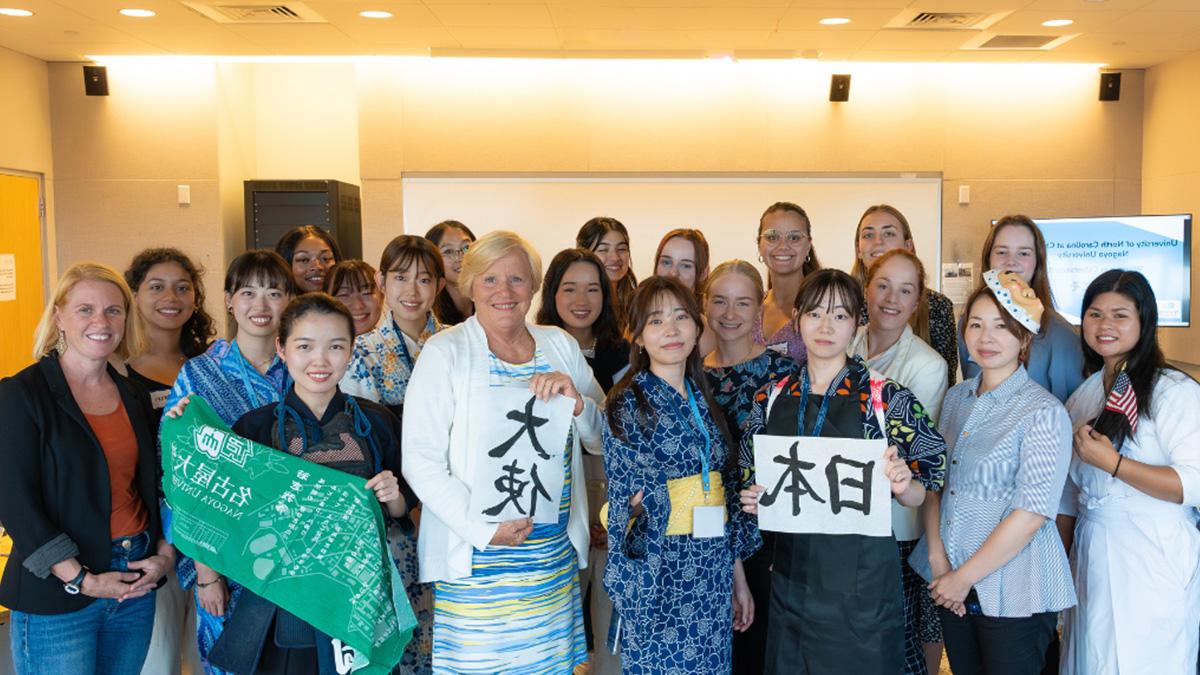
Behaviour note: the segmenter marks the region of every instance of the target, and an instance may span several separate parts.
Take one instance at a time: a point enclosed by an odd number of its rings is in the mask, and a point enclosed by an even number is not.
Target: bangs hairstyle
[[[757,234],[760,238],[765,227],[765,218],[771,214],[781,212],[793,213],[801,218],[804,222],[805,233],[809,237],[810,245],[809,255],[802,264],[802,273],[805,277],[821,268],[812,238],[811,222],[805,210],[797,204],[791,202],[781,201],[773,204],[766,209],[761,216]]]
[[[281,315],[278,337],[280,345],[286,344],[294,329],[296,322],[308,315],[313,314],[325,316],[337,316],[344,319],[351,347],[355,340],[353,316],[345,305],[333,297],[323,292],[309,292],[301,295],[291,300]]]
[[[400,235],[389,242],[381,254],[380,267],[380,274],[383,278],[392,273],[409,269],[414,261],[420,262],[427,273],[434,277],[435,281],[445,279],[445,269],[441,252],[433,242],[426,238],[413,235]]]
[[[965,332],[970,319],[970,313],[976,302],[982,299],[990,301],[998,311],[1005,329],[1016,338],[1022,345],[1019,354],[1019,360],[1022,365],[1027,365],[1030,347],[1034,334],[1007,311],[1003,307],[1001,303],[991,288],[984,284],[977,288],[966,301],[959,335],[960,343],[965,345]]]
[[[828,312],[840,303],[857,322],[862,317],[865,301],[862,289],[856,280],[847,273],[837,269],[830,268],[819,270],[810,275],[805,276],[797,292],[794,307],[798,316],[822,307]]]
[[[335,262],[341,262],[343,258],[336,242],[326,230],[314,225],[304,225],[290,230],[282,236],[274,249],[285,261],[290,267],[292,263],[296,249],[303,240],[310,237],[319,239],[329,247],[334,257]]]
[[[326,271],[323,284],[323,292],[335,297],[342,288],[347,287],[353,292],[360,292],[365,291],[373,293],[378,291],[375,269],[363,260],[346,260],[336,264]]]
[[[203,280],[204,270],[194,264],[188,256],[178,249],[169,247],[145,249],[134,257],[124,274],[124,279],[135,295],[152,267],[165,263],[176,263],[185,271],[193,288],[195,305],[192,315],[181,329],[179,344],[182,353],[189,359],[205,352],[216,333],[215,323],[205,308],[205,296]],[[141,353],[132,353],[135,357]]]
[[[1035,269],[1029,284],[1044,307],[1044,311],[1041,323],[1041,332],[1045,332],[1051,320],[1056,314],[1053,296],[1048,280],[1047,263],[1047,247],[1043,233],[1033,220],[1026,215],[1007,215],[999,219],[991,229],[983,245],[981,261],[981,270],[991,270],[990,258],[996,237],[1001,230],[1007,227],[1024,227],[1031,232],[1034,240],[1035,258]]]
[[[289,295],[295,295],[295,283],[289,265],[277,252],[266,249],[254,249],[237,256],[231,263],[226,273],[224,281],[224,292],[231,295],[241,288],[255,284],[284,291]]]
[[[685,374],[705,399],[727,449],[725,469],[736,467],[738,450],[732,440],[723,415],[715,413],[720,409],[713,397],[703,367],[703,357],[700,353],[699,342],[705,324],[695,297],[677,278],[652,276],[642,282],[635,291],[630,308],[630,367],[620,381],[613,386],[606,399],[606,417],[610,429],[619,439],[628,440],[619,425],[616,401],[627,388],[633,391],[637,409],[637,423],[647,429],[653,429],[657,424],[657,416],[641,387],[632,381],[635,374],[650,370],[651,362],[648,352],[634,341],[643,334],[658,305],[665,302],[677,301],[696,325],[696,341],[687,358]]]
[[[530,273],[531,291],[536,294],[540,288],[542,279],[542,270],[540,256],[531,244],[514,232],[501,230],[487,233],[474,243],[464,257],[458,283],[460,292],[467,297],[471,297],[471,287],[475,279],[502,258],[513,252],[520,252],[528,265]]]
[[[64,273],[56,285],[50,302],[44,309],[34,333],[32,357],[37,360],[55,351],[59,338],[59,330],[56,324],[56,314],[63,309],[68,295],[82,281],[97,281],[110,283],[117,287],[122,296],[125,315],[123,335],[113,354],[126,361],[132,354],[144,352],[146,345],[146,340],[133,305],[133,295],[123,276],[114,269],[101,263],[83,262],[73,266]]]
[[[709,272],[710,251],[708,243],[702,231],[690,228],[677,228],[666,233],[661,239],[654,256],[654,269],[656,270],[666,244],[673,238],[682,238],[692,243],[694,248],[694,261],[696,269],[696,287],[693,291],[698,301],[702,295],[704,284],[706,283]]]
[[[711,297],[711,288],[718,279],[728,274],[738,274],[750,280],[755,289],[757,303],[761,305],[765,296],[765,290],[762,277],[758,270],[749,262],[739,259],[733,259],[721,263],[711,272],[705,284],[704,291],[704,297]]]
[[[564,328],[565,324],[557,309],[555,296],[569,268],[576,263],[590,264],[596,269],[602,293],[602,308],[591,328],[597,344],[618,345],[621,341],[621,332],[617,322],[615,310],[613,306],[613,290],[600,259],[592,252],[583,248],[574,248],[561,251],[552,260],[547,269],[541,292],[541,303],[536,316],[536,323],[543,325],[550,325]]]

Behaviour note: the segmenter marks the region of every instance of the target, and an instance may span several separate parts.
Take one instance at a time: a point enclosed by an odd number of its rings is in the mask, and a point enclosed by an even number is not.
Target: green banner
[[[332,638],[339,672],[386,673],[398,663],[417,623],[386,544],[383,514],[377,500],[361,478],[292,456],[233,434],[203,398],[192,396],[184,414],[175,419],[164,416],[161,428],[165,497],[173,513],[172,530],[174,543],[181,552],[210,567],[298,617]]]

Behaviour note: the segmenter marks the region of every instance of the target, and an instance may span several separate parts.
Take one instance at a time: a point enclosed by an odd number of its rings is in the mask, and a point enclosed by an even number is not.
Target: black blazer
[[[95,600],[85,595],[67,595],[60,580],[48,572],[51,565],[74,556],[95,573],[108,571],[111,558],[110,518],[111,494],[107,461],[102,448],[71,393],[57,356],[51,354],[0,383],[0,521],[14,540],[10,560],[0,584],[0,604],[19,611],[37,614],[59,614],[81,609]],[[138,463],[135,481],[149,519],[151,554],[162,535],[157,501],[156,430],[149,394],[108,366],[108,372],[116,384],[138,442]]]

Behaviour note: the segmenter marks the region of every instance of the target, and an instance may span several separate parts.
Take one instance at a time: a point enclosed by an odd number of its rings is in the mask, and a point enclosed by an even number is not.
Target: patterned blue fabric
[[[735,446],[740,447],[743,427],[749,418],[755,394],[768,383],[778,381],[789,375],[799,372],[799,365],[786,355],[767,349],[759,356],[736,365],[725,367],[705,367],[705,374],[716,403],[721,409]],[[742,479],[749,479],[748,473]]]
[[[164,406],[169,409],[185,396],[197,394],[205,399],[226,424],[232,426],[244,414],[254,409],[280,400],[287,388],[289,377],[285,365],[276,357],[265,374],[260,373],[245,359],[237,348],[236,341],[217,339],[205,353],[189,360],[184,364]],[[224,617],[216,617],[206,612],[196,601],[197,631],[200,657],[207,675],[223,675],[223,671],[208,663],[207,657],[223,628]],[[193,559],[181,554],[177,556],[176,570],[181,586],[185,589],[192,588],[197,578]],[[171,542],[172,514],[164,501],[162,508],[164,536]],[[240,595],[241,587],[228,581],[230,600],[225,617],[230,614]]]
[[[1067,557],[1054,524],[1072,456],[1071,425],[1066,409],[1054,396],[1033,381],[1021,366],[1012,375],[995,389],[978,396],[979,376],[962,382],[947,393],[941,421],[948,440],[952,465],[941,503],[941,538],[951,565],[955,570],[972,557],[1005,517],[1018,508],[1047,518],[1028,544],[1016,556],[975,585],[984,615],[992,617],[1026,617],[1036,613],[1062,610],[1077,603]],[[909,562],[924,579],[931,578],[927,537],[923,537]]]
[[[732,568],[734,560],[749,557],[761,544],[757,529],[739,507],[737,469],[727,465],[728,448],[702,396],[696,402],[712,439],[709,468],[722,471],[729,515],[724,538],[695,538],[689,535],[667,536],[665,532],[670,512],[667,480],[699,474],[705,441],[693,418],[686,397],[651,372],[636,373],[630,387],[608,403],[615,411],[622,438],[605,425],[603,432],[605,467],[609,479],[608,562],[604,584],[622,621],[621,654],[624,673],[718,674],[731,671],[732,610]],[[644,513],[627,534],[630,512],[628,498],[642,490]],[[640,406],[634,388],[644,395],[645,404]]]

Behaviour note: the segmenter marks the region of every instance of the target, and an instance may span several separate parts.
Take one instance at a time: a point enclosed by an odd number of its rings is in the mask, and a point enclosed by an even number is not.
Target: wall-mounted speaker
[[[109,91],[107,77],[106,67],[102,66],[92,66],[84,65],[83,70],[86,96],[109,96]]]
[[[851,76],[848,74],[834,74],[831,79],[831,83],[829,100],[832,102],[847,102],[849,98]]]
[[[1100,82],[1099,101],[1119,101],[1120,95],[1121,73],[1118,72],[1114,73],[1100,73]]]

